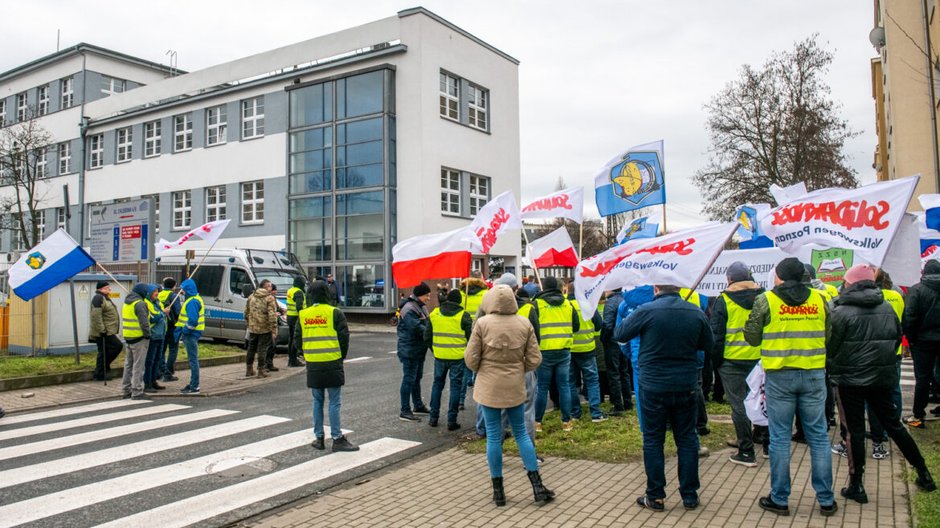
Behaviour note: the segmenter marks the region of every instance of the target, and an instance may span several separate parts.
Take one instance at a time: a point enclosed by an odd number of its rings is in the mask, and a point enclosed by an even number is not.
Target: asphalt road
[[[302,374],[282,381],[262,385],[247,393],[214,398],[172,398],[130,407],[135,409],[176,403],[191,407],[170,412],[85,425],[17,437],[17,428],[50,426],[77,419],[94,420],[110,412],[91,412],[18,424],[0,424],[0,526],[21,524],[39,527],[64,526],[91,526],[117,520],[116,525],[135,525],[149,514],[158,515],[157,526],[168,525],[179,511],[216,507],[222,500],[210,495],[191,504],[178,502],[270,474],[284,483],[277,473],[329,455],[329,442],[327,452],[314,451],[308,444],[312,439],[312,397]],[[445,427],[429,428],[426,417],[418,424],[398,420],[400,368],[395,352],[395,334],[353,334],[346,366],[346,385],[343,390],[342,425],[351,440],[359,445],[385,438],[417,442],[360,464],[351,456],[353,468],[332,472],[319,480],[268,497],[268,490],[252,491],[251,504],[196,522],[195,526],[224,526],[325,490],[336,485],[368,478],[369,474],[436,449],[453,445],[459,434],[471,433],[474,414],[472,407],[459,416],[464,429],[449,433]],[[302,445],[237,461],[227,460],[189,474],[183,469],[187,461],[288,434],[306,431]],[[219,409],[239,412],[136,433],[134,425],[172,415],[210,411]],[[130,432],[82,443],[70,436],[130,425]],[[275,416],[286,420],[232,434],[237,422],[262,416]],[[424,400],[429,403],[434,360],[428,357],[422,387]],[[43,451],[40,443],[64,437],[67,446]],[[163,438],[177,433],[184,445],[168,450]],[[218,432],[203,440],[198,430],[223,423]],[[4,459],[4,449],[25,446],[26,453]],[[78,470],[68,471],[70,457],[77,457]],[[332,457],[321,465],[312,462],[311,471],[328,466]],[[66,504],[79,504],[78,508],[65,512]],[[237,467],[220,472],[218,464]],[[139,443],[159,438],[152,447]],[[5,431],[15,437],[4,438]],[[117,460],[102,464],[111,457]]]

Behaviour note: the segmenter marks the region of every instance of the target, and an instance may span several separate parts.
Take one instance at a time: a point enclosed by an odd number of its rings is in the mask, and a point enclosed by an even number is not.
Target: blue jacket
[[[154,307],[158,310],[156,314],[152,313],[150,315],[151,337],[152,340],[163,340],[167,329],[167,319],[158,300],[153,303]],[[157,286],[149,283],[147,291],[148,299],[150,299]]]
[[[398,355],[403,358],[414,359],[423,359],[430,345],[426,337],[426,332],[429,321],[427,309],[423,302],[413,297],[409,297],[400,303],[400,320],[397,326],[397,335],[398,339],[397,348]]]
[[[614,338],[623,343],[640,336],[638,363],[640,369],[639,382],[641,391],[666,392],[676,392],[696,390],[698,386],[699,351],[712,349],[714,341],[709,323],[702,310],[683,300],[677,293],[666,293],[658,296],[651,302],[639,307],[617,326]]]
[[[198,302],[184,303],[188,319],[187,326],[181,328],[183,335],[200,337],[203,332],[194,330],[199,318],[200,304]],[[198,294],[197,286],[192,279],[186,279],[181,284],[181,288],[188,299]]]
[[[622,300],[616,310],[616,316],[615,327],[619,327],[622,322],[639,307],[654,300],[653,286],[640,286],[625,292],[621,295]],[[624,355],[635,364],[640,346],[640,339],[637,337],[621,345],[621,350]]]

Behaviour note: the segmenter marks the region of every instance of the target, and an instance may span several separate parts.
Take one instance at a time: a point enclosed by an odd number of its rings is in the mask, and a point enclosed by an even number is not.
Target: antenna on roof
[[[176,76],[177,64],[178,64],[177,59],[177,52],[173,50],[168,50],[165,54],[169,56],[170,68],[170,73],[171,77]]]
[[[57,47],[56,52],[60,51],[60,39],[61,29],[57,29]]]

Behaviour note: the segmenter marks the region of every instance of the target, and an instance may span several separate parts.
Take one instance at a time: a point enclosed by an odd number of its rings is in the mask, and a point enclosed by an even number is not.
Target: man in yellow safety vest
[[[126,354],[125,358],[122,388],[123,398],[139,399],[151,399],[144,392],[144,379],[145,364],[151,336],[150,317],[150,311],[145,300],[149,298],[155,287],[144,283],[138,283],[133,288],[131,293],[125,298],[122,310],[123,335],[126,345]]]
[[[198,355],[198,342],[205,329],[205,304],[198,292],[197,286],[193,279],[186,279],[181,284],[181,288],[185,294],[186,298],[176,324],[177,338],[181,339],[186,349],[191,378],[189,383],[181,390],[181,394],[192,395],[199,394],[200,390],[200,373]]]
[[[305,281],[304,277],[298,276],[293,279],[292,287],[287,290],[287,308],[286,315],[288,327],[288,367],[299,367],[304,365],[299,361],[297,350],[300,348],[294,346],[294,333],[297,321],[298,313],[305,308],[305,295],[304,293]]]
[[[459,409],[461,389],[464,377],[464,353],[472,328],[472,316],[461,305],[461,296],[459,290],[451,290],[443,303],[429,314],[428,325],[425,331],[426,337],[430,342],[434,358],[434,377],[431,393],[429,423],[431,427],[437,427],[440,414],[441,400],[445,381],[450,378],[450,388],[447,415],[447,429],[451,432],[460,428],[457,418]]]
[[[605,421],[609,418],[600,408],[601,399],[598,368],[596,356],[596,338],[603,323],[600,313],[604,308],[600,305],[591,318],[585,321],[580,306],[574,295],[573,285],[570,281],[567,286],[568,293],[567,297],[575,312],[580,324],[579,330],[573,333],[573,342],[570,349],[571,357],[569,381],[572,417],[577,420],[582,414],[578,390],[574,381],[579,375],[586,391],[592,422],[597,423]]]

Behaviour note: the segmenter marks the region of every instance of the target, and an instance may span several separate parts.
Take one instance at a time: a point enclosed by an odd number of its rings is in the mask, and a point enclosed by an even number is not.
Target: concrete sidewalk
[[[685,511],[678,496],[675,457],[667,461],[667,512],[657,514],[636,505],[634,500],[645,492],[645,475],[642,462],[614,464],[551,458],[541,467],[544,483],[558,495],[555,501],[539,508],[533,504],[531,487],[518,457],[504,456],[504,474],[508,505],[499,509],[493,505],[485,455],[468,454],[458,447],[389,472],[365,483],[334,490],[289,509],[244,521],[238,525],[271,528],[313,528],[326,523],[354,527],[390,526],[397,527],[451,526],[456,527],[596,526],[795,527],[849,526],[858,528],[909,526],[908,484],[900,478],[905,461],[896,450],[887,460],[867,462],[865,479],[870,503],[863,506],[838,496],[839,512],[832,518],[821,517],[810,482],[810,457],[806,445],[794,444],[791,473],[793,479],[789,518],[761,511],[756,500],[769,492],[769,461],[761,459],[757,468],[746,468],[729,462],[730,448],[700,461],[702,507],[693,511]],[[837,492],[848,480],[848,460],[833,454],[834,487]]]

